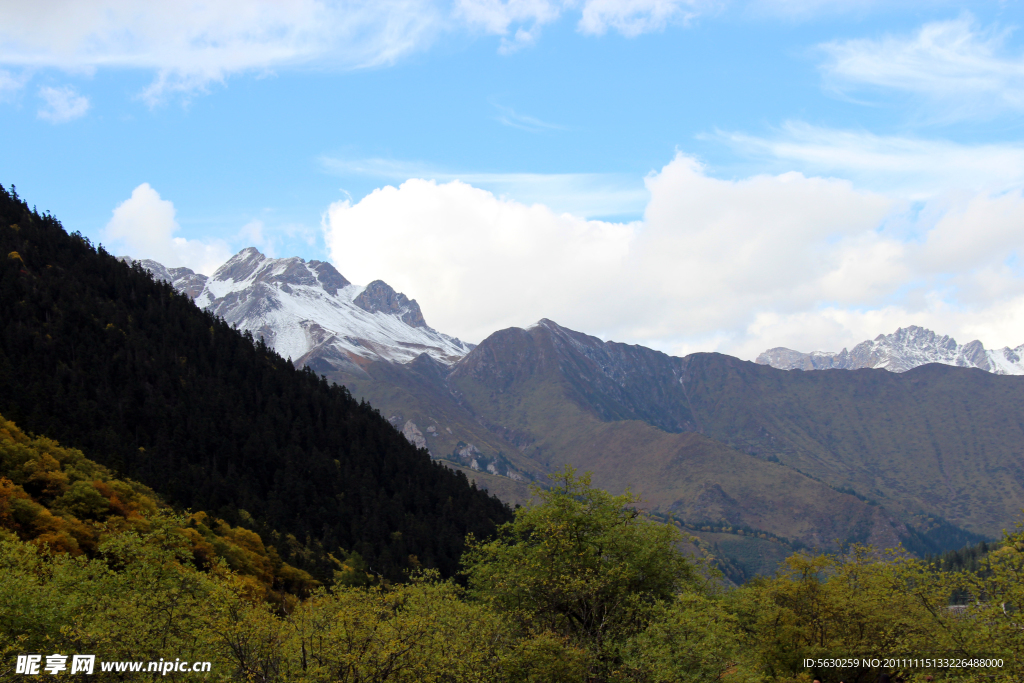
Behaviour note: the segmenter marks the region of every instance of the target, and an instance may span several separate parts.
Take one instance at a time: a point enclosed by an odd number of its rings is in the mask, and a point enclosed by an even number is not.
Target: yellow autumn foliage
[[[73,556],[95,554],[103,538],[112,533],[132,531],[143,533],[150,530],[152,517],[159,512],[171,511],[151,489],[137,482],[117,479],[108,469],[85,457],[80,450],[63,447],[51,439],[27,435],[12,422],[0,417],[0,527],[13,532],[18,538],[54,553],[67,553]],[[282,602],[282,589],[305,595],[318,584],[308,573],[286,564],[251,530],[232,526],[203,512],[195,512],[174,531],[188,541],[193,558],[199,567],[209,568],[221,559],[248,582],[255,594]]]

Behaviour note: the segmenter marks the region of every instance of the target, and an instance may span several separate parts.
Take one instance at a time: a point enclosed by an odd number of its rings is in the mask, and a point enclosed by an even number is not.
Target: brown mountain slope
[[[432,457],[447,461],[454,466],[507,478],[520,486],[506,487],[509,492],[516,491],[516,495],[502,496],[503,500],[512,504],[524,502],[526,498],[518,495],[526,491],[526,483],[537,480],[544,483],[547,469],[523,455],[500,425],[483,423],[448,390],[447,380],[450,369],[424,354],[408,364],[397,364],[381,361],[369,363],[357,373],[329,372],[328,378],[349,388],[353,395],[367,401],[375,407],[412,441],[428,449]],[[492,481],[486,477],[482,477],[481,481]]]
[[[651,509],[672,515],[697,527],[755,529],[808,545],[831,546],[834,541],[861,540],[890,548],[908,533],[904,526],[881,510],[791,469],[747,455],[692,431],[665,431],[637,417],[651,414],[660,401],[676,401],[665,414],[692,428],[682,394],[671,395],[678,378],[652,387],[639,382],[642,372],[628,372],[618,384],[588,367],[591,362],[613,367],[607,358],[572,357],[545,327],[528,330],[507,330],[493,336],[450,373],[424,356],[408,366],[378,363],[367,366],[363,376],[338,377],[356,394],[379,406],[400,428],[412,421],[434,456],[465,467],[457,452],[471,442],[481,462],[504,462],[525,479],[544,481],[543,474],[568,464],[593,473],[595,484],[616,493],[630,487]],[[478,482],[514,502],[524,502],[525,486],[520,482],[502,487],[500,478],[483,474]],[[645,367],[650,375],[661,379],[672,369],[659,357]],[[646,349],[630,347],[635,357]],[[575,340],[568,340],[572,350],[580,348]],[[598,401],[599,410],[587,407]]]
[[[654,511],[669,513],[696,525],[709,524],[758,529],[810,545],[831,546],[834,540],[862,540],[886,547],[894,546],[907,531],[876,506],[870,506],[851,495],[842,494],[787,467],[754,458],[697,433],[669,433],[637,420],[602,422],[563,397],[564,386],[547,378],[536,378],[523,384],[514,395],[486,396],[472,380],[452,378],[464,396],[488,422],[502,417],[524,430],[528,427],[534,439],[525,453],[547,468],[556,469],[567,463],[593,473],[594,484],[616,493],[630,487]]]
[[[941,515],[957,526],[993,537],[1017,518],[1024,506],[1024,378],[933,364],[899,374],[878,370],[779,371],[717,354],[695,354],[684,359],[684,383],[694,417],[703,433],[744,451],[791,466],[837,486],[849,487],[903,515]]]
[[[719,354],[696,354],[679,359],[642,347],[610,343],[543,321],[529,330],[506,330],[492,335],[458,364],[447,379],[450,388],[483,424],[499,425],[517,435],[516,443],[533,461],[548,461],[540,442],[551,437],[542,417],[559,401],[567,401],[606,424],[636,419],[670,432],[696,431],[763,460],[777,461],[838,488],[846,488],[881,504],[939,543],[956,544],[967,538],[944,522],[992,537],[1019,515],[1024,499],[1024,378],[994,375],[976,370],[930,364],[900,375],[879,370],[801,372],[776,370]],[[531,379],[545,377],[560,388],[534,415],[520,406],[538,401],[523,391]]]
[[[384,411],[400,429],[411,426],[434,456],[465,468],[514,477],[517,483],[503,488],[508,499],[522,503],[523,484],[567,463],[595,473],[595,483],[615,492],[630,486],[656,509],[714,529],[746,526],[812,545],[826,545],[835,540],[867,540],[890,546],[898,537],[920,553],[960,546],[978,534],[994,536],[1019,516],[1024,499],[1024,378],[993,375],[976,370],[932,365],[899,374],[878,370],[800,372],[782,371],[718,354],[696,354],[680,359],[642,347],[607,342],[543,321],[527,330],[515,328],[494,333],[451,369],[424,357],[408,365],[373,363],[358,377],[334,377]],[[503,479],[481,475],[480,484],[493,487]]]

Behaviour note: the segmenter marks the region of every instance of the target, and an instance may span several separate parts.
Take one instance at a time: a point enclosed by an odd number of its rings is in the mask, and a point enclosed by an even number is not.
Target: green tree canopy
[[[518,509],[514,520],[500,527],[497,538],[485,543],[470,541],[464,564],[472,594],[532,632],[553,632],[594,654],[596,671],[608,671],[620,657],[625,641],[646,627],[659,604],[673,600],[679,592],[699,586],[700,574],[679,548],[684,536],[676,528],[652,520],[636,507],[637,499],[628,493],[617,496],[592,488],[589,475],[578,476],[571,467],[553,476],[553,485],[549,490],[533,489],[541,503]]]

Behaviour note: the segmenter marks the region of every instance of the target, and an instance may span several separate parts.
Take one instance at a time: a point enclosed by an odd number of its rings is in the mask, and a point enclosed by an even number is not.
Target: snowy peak
[[[151,273],[156,280],[167,282],[173,286],[176,290],[189,296],[194,299],[201,293],[208,279],[205,275],[195,273],[190,269],[182,267],[168,269],[158,262],[147,259],[137,261],[127,256],[117,257],[130,265],[137,263],[143,268]]]
[[[888,335],[881,334],[873,340],[864,341],[849,350],[845,349],[838,353],[817,351],[808,354],[781,347],[766,350],[756,358],[757,363],[788,370],[847,369],[874,368],[898,372],[903,372],[928,363],[938,363],[955,366],[976,368],[997,374],[1024,375],[1024,345],[1012,349],[1008,347],[998,350],[986,350],[981,342],[977,340],[961,345],[947,335],[941,336],[930,330],[917,326],[908,326]]]
[[[251,246],[239,252],[218,269],[210,278],[192,273],[203,282],[199,292],[191,295],[199,306],[263,340],[281,355],[320,372],[335,370],[358,371],[359,367],[376,359],[405,363],[424,353],[448,366],[467,354],[473,347],[427,326],[418,304],[379,279],[364,287],[353,285],[329,263],[299,258],[269,258]],[[174,272],[187,269],[168,269],[156,262],[146,261],[140,263],[158,278],[167,280],[182,292],[177,282],[185,282],[185,278],[171,279]]]
[[[415,300],[408,299],[404,294],[395,292],[395,290],[381,280],[374,280],[352,301],[358,306],[369,313],[384,312],[395,316],[413,327],[427,327],[418,304]]]
[[[250,279],[268,259],[255,248],[251,247],[242,250],[230,259],[215,272],[212,279],[218,281],[244,282]]]
[[[297,257],[278,259],[268,258],[256,249],[251,247],[241,251],[219,268],[210,279],[206,298],[199,303],[204,307],[232,292],[263,285],[274,288],[290,288],[296,286],[319,288],[331,296],[336,296],[338,291],[351,285],[331,264],[314,260],[309,262]]]

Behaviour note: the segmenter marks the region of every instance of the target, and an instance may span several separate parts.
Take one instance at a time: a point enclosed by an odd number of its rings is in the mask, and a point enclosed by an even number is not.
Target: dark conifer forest
[[[395,580],[409,567],[435,567],[445,575],[454,574],[467,532],[484,538],[512,515],[503,503],[470,485],[465,476],[432,462],[426,452],[413,447],[370,405],[355,401],[347,390],[307,370],[297,370],[260,341],[238,332],[139,268],[126,265],[78,234],[67,234],[56,217],[31,210],[15,193],[0,186],[0,413],[28,431],[57,439],[124,476],[146,483],[179,507],[207,510],[231,523],[254,529],[290,563],[328,579],[336,559],[358,553],[373,573]]]

